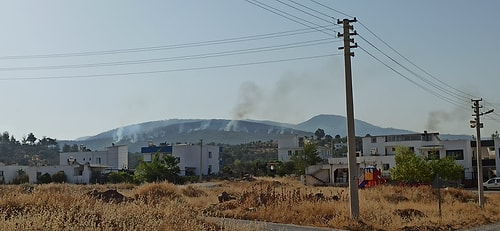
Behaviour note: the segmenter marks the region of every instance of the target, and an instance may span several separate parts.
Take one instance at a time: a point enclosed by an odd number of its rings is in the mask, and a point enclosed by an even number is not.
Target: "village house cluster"
[[[370,136],[362,137],[362,142],[363,150],[357,152],[356,162],[361,174],[366,167],[375,168],[380,171],[382,177],[390,177],[389,169],[395,166],[395,151],[397,146],[405,146],[409,148],[419,155],[427,157],[439,158],[450,157],[454,158],[456,163],[464,167],[464,184],[475,184],[477,181],[477,167],[476,142],[469,140],[441,140],[438,133],[431,133],[425,132],[421,133],[392,135]],[[303,180],[307,184],[315,185],[317,184],[340,185],[347,184],[348,180],[348,159],[346,156],[338,157],[333,157],[331,148],[322,147],[317,150],[326,163],[310,166],[306,170],[306,174]],[[482,140],[480,155],[484,180],[497,175],[497,171],[500,167],[500,138],[496,138],[488,140]],[[281,161],[289,161],[292,154],[300,151],[302,148],[299,141],[301,137],[295,136],[291,136],[279,140],[278,147],[278,159]]]
[[[10,184],[22,172],[28,175],[29,179],[29,183],[37,183],[38,178],[44,174],[48,174],[52,175],[59,172],[64,172],[67,183],[83,184],[96,183],[98,179],[101,175],[106,173],[129,169],[128,162],[128,146],[124,145],[113,145],[108,147],[103,151],[93,151],[86,149],[82,144],[78,152],[64,152],[59,154],[59,164],[50,166],[40,165],[29,166],[11,165],[6,165],[0,162],[0,181],[6,184]],[[200,170],[203,175],[215,174],[219,172],[220,160],[219,158],[221,149],[219,146],[211,145],[180,144],[172,145],[161,144],[157,146],[150,142],[147,147],[140,148],[144,161],[149,162],[152,160],[152,156],[156,153],[172,155],[178,159],[181,171],[179,175],[200,175]]]

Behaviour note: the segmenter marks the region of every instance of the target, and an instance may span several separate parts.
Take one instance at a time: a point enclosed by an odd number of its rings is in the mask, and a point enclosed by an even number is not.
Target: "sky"
[[[140,1],[118,0],[98,1],[94,0],[76,1],[57,0],[39,1],[0,1],[0,92],[3,98],[0,102],[0,132],[8,132],[19,140],[32,132],[38,137],[46,136],[62,140],[94,135],[115,128],[144,122],[171,119],[244,119],[267,120],[289,123],[300,123],[320,114],[346,115],[346,110],[343,51],[337,48],[343,45],[337,33],[342,31],[337,19],[358,19],[352,25],[358,34],[352,37],[359,47],[353,49],[352,70],[355,118],[383,127],[390,127],[420,132],[425,130],[447,134],[476,134],[468,125],[473,113],[471,99],[483,98],[481,111],[496,109],[493,113],[480,117],[483,123],[482,136],[488,136],[500,128],[500,100],[498,96],[500,65],[500,29],[497,16],[500,2],[495,0],[475,1],[451,0],[395,1],[271,0],[164,0]]]

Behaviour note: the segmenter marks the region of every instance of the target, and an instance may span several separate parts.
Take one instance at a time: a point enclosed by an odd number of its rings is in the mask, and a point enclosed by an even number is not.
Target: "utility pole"
[[[345,74],[346,96],[347,133],[348,151],[348,164],[350,207],[351,218],[357,220],[359,217],[359,207],[358,184],[358,170],[356,158],[355,128],[354,125],[354,111],[353,100],[352,81],[351,58],[354,54],[350,49],[358,46],[350,36],[357,35],[356,31],[350,32],[353,28],[353,26],[349,24],[357,21],[355,17],[353,20],[345,19],[337,21],[337,24],[343,24],[343,34],[338,33],[338,37],[343,37],[344,42],[344,46],[338,48],[344,50]],[[354,46],[350,44],[354,42]]]
[[[202,182],[202,161],[203,145],[203,141],[204,140],[200,139],[200,161],[199,159],[200,163],[199,176],[199,182]]]
[[[483,128],[483,124],[480,121],[480,116],[488,114],[494,111],[492,109],[484,113],[480,113],[480,108],[484,107],[479,103],[483,99],[472,99],[473,105],[472,107],[474,111],[474,120],[470,120],[471,128],[476,128],[476,152],[477,168],[478,188],[479,204],[482,209],[484,206],[484,198],[483,177],[482,158],[481,151],[481,142],[480,129]]]

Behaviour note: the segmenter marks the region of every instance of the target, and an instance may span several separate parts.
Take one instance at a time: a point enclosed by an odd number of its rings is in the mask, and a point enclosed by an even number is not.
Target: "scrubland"
[[[294,178],[258,178],[251,181],[223,181],[206,184],[176,185],[168,183],[98,185],[47,184],[41,185],[0,185],[0,230],[259,230],[263,227],[255,227],[212,223],[204,217],[222,217],[273,222],[351,230],[456,230],[500,222],[500,193],[486,193],[486,205],[483,209],[478,206],[476,195],[470,191],[450,188],[441,190],[442,212],[440,217],[436,191],[428,186],[413,187],[379,186],[359,191],[360,217],[357,221],[350,218],[348,188],[334,187],[320,187],[304,186]],[[115,190],[115,194],[100,193],[110,189]],[[224,192],[228,193],[226,197],[217,198]]]

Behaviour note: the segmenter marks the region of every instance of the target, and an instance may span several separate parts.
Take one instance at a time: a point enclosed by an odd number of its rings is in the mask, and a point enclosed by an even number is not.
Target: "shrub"
[[[52,177],[52,182],[57,183],[63,183],[67,181],[67,177],[65,173],[63,172],[65,171],[60,171],[58,172],[53,174]]]
[[[29,181],[29,177],[24,170],[20,169],[18,172],[18,176],[16,177],[12,180],[12,184],[21,184],[28,183]]]
[[[50,174],[48,173],[44,173],[44,174],[39,176],[37,179],[37,183],[40,184],[47,184],[52,182],[52,178]]]

